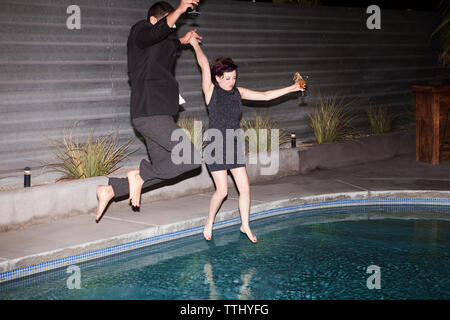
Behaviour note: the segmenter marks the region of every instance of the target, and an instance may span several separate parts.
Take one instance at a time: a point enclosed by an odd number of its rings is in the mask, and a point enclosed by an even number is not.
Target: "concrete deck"
[[[142,203],[140,212],[134,212],[129,208],[109,208],[99,225],[94,222],[95,214],[85,214],[63,219],[49,223],[34,225],[21,229],[0,233],[0,273],[58,258],[106,247],[136,239],[157,235],[203,225],[208,212],[210,198],[213,192],[207,192],[169,200]],[[450,161],[437,165],[415,162],[415,154],[407,154],[387,160],[367,163],[329,170],[314,171],[307,174],[285,177],[270,181],[251,184],[251,213],[263,211],[289,201],[317,197],[316,200],[324,195],[351,194],[357,198],[377,197],[375,191],[388,191],[385,196],[405,195],[404,191],[419,190],[429,192],[412,193],[410,197],[450,198]],[[220,209],[216,221],[238,216],[238,194],[234,188],[230,188],[228,197]]]

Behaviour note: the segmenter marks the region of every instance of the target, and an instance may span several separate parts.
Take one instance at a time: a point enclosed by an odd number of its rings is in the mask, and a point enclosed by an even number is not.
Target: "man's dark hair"
[[[169,13],[169,14],[175,10],[172,5],[164,1],[159,1],[155,3],[149,8],[147,15],[147,19],[148,21],[151,16],[153,16],[158,19],[159,19],[167,13]]]

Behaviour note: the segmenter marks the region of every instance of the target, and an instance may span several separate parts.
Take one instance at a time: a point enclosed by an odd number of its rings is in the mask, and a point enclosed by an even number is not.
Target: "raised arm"
[[[199,0],[180,0],[180,2],[177,8],[167,16],[167,23],[170,28],[172,28],[175,24],[179,17],[189,8],[193,9],[193,5],[197,5],[199,4]]]
[[[289,93],[300,91],[304,91],[304,89],[300,87],[299,83],[294,83],[293,85],[286,87],[278,89],[265,91],[264,92],[256,91],[241,87],[237,87],[241,95],[242,99],[246,100],[261,101],[266,101],[274,99],[282,96]]]
[[[142,49],[159,42],[163,40],[168,37],[170,33],[174,31],[173,27],[179,18],[188,8],[192,8],[194,4],[198,4],[200,0],[180,0],[180,3],[176,9],[169,14],[157,21],[154,17],[150,19],[155,19],[152,23],[145,26],[138,31],[136,35],[136,45]]]
[[[214,87],[211,78],[211,73],[209,63],[207,58],[200,46],[199,43],[202,38],[197,35],[190,38],[190,43],[194,50],[196,55],[197,61],[201,69],[202,75],[202,89],[205,96],[205,100],[206,104],[209,104],[212,94]]]

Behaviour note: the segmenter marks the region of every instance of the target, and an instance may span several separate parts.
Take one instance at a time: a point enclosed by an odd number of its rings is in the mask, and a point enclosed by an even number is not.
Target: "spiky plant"
[[[205,126],[199,117],[195,116],[189,116],[181,115],[177,122],[178,126],[184,130],[186,134],[190,139],[196,149],[200,151],[204,148],[206,144],[203,140],[204,130],[205,132]],[[201,122],[201,126],[196,129],[195,126],[195,122]]]
[[[41,162],[44,167],[48,167],[55,171],[65,174],[61,179],[82,179],[91,177],[108,175],[120,169],[119,163],[137,150],[128,152],[127,151],[133,140],[131,139],[121,146],[118,145],[118,134],[109,133],[105,136],[95,137],[92,131],[84,142],[73,136],[73,129],[64,132],[62,142],[57,140],[49,139],[50,144],[53,145],[54,162]]]
[[[392,129],[393,122],[395,119],[395,115],[389,113],[386,107],[382,107],[371,105],[366,108],[366,112],[369,119],[372,134],[380,134],[390,132]]]
[[[314,132],[316,139],[319,144],[343,139],[354,131],[350,125],[353,118],[349,113],[347,109],[351,104],[352,102],[345,103],[342,99],[338,99],[337,96],[333,96],[323,97],[320,93],[319,95],[318,104],[312,114],[308,114],[311,121],[311,126]]]
[[[441,1],[440,7],[441,7],[442,18],[442,22],[438,26],[433,32],[431,36],[439,35],[441,43],[441,51],[439,56],[439,60],[444,67],[448,65],[450,61],[450,3],[447,1]]]
[[[279,128],[279,124],[275,121],[264,115],[260,115],[255,113],[254,119],[247,119],[249,120],[241,119],[241,126],[246,133],[248,129],[256,133],[252,139],[250,135],[246,135],[246,140],[248,141],[250,150],[258,152],[263,151],[270,151],[279,146],[290,141],[290,134],[286,131]],[[274,142],[278,145],[272,145],[272,130],[278,130],[279,136],[277,141]],[[268,132],[266,138],[263,137],[264,132]],[[265,129],[267,131],[262,131],[261,129]]]

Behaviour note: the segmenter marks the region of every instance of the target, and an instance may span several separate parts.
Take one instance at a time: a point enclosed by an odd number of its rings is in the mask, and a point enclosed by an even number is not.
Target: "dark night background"
[[[367,0],[355,0],[339,1],[321,0],[320,3],[321,5],[330,6],[358,7],[367,7],[370,5],[374,4],[378,5],[381,9],[407,9],[418,10],[435,11],[439,10],[441,4],[448,1],[442,0],[411,1],[385,0],[387,1]],[[256,2],[272,2],[272,0],[256,0]],[[239,1],[246,1],[251,2],[251,0],[236,0]]]

